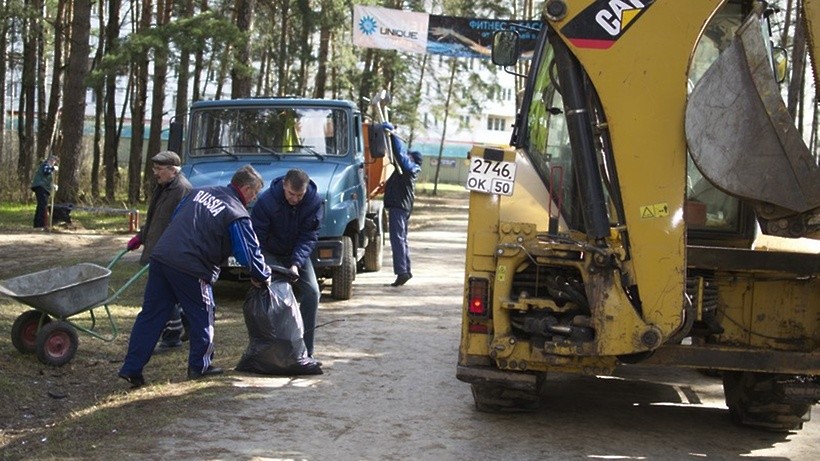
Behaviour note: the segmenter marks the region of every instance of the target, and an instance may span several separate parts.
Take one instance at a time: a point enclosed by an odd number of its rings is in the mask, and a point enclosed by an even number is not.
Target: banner
[[[522,57],[531,58],[541,25],[541,21],[517,21],[454,17],[448,16],[430,15],[429,20],[427,46],[426,52],[430,54],[441,54],[450,56],[474,58],[490,58],[492,45],[492,39],[494,31],[510,28],[518,32],[521,40]]]
[[[494,31],[509,28],[518,32],[521,40],[522,58],[531,58],[542,23],[538,21],[518,21],[455,17],[435,15],[385,8],[354,5],[353,42],[356,46],[471,58],[489,58],[491,53],[492,38]]]
[[[353,43],[358,46],[421,53],[426,53],[428,30],[428,14],[369,6],[354,5],[353,26]]]

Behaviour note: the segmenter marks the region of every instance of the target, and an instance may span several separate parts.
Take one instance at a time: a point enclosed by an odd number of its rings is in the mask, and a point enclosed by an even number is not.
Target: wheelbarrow
[[[99,339],[109,342],[117,338],[119,331],[108,306],[115,300],[135,281],[147,271],[148,265],[144,266],[119,289],[109,296],[109,280],[111,269],[129,250],[123,250],[105,267],[90,263],[83,263],[71,266],[53,268],[0,281],[0,293],[34,308],[23,313],[13,323],[11,334],[12,343],[17,350],[24,354],[35,353],[42,363],[53,366],[61,366],[72,360],[78,347],[78,330]],[[97,316],[94,311],[103,309],[109,327],[103,333],[97,328]],[[71,317],[88,311],[90,317],[80,324],[69,319]]]

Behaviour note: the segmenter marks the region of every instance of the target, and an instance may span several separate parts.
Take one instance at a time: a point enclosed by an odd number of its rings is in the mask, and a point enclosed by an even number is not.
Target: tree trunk
[[[90,34],[90,20],[92,4],[91,0],[73,0],[71,28],[70,33],[71,47],[68,55],[64,94],[64,104],[62,114],[61,126],[63,134],[63,142],[58,180],[59,187],[55,197],[58,202],[75,203],[79,200],[80,166],[83,150],[83,127],[84,123],[86,87],[85,80],[88,73],[88,58],[90,50],[89,42]]]
[[[138,203],[140,198],[144,128],[147,96],[148,70],[149,65],[147,51],[143,51],[134,59],[133,71],[134,79],[132,83],[133,87],[132,112],[132,133],[130,147],[128,171],[128,199],[130,203]],[[153,8],[152,0],[143,0],[138,29],[137,33],[148,30],[151,26],[151,12]]]
[[[118,160],[117,155],[119,140],[117,129],[116,98],[116,75],[113,71],[105,76],[105,104],[104,123],[105,129],[103,153],[103,163],[105,170],[105,196],[109,203],[114,201],[118,176]],[[122,0],[108,0],[108,21],[105,28],[106,32],[106,39],[104,45],[107,54],[112,54],[118,51],[119,15]]]
[[[151,169],[152,165],[150,158],[157,153],[162,150],[161,141],[161,136],[163,124],[166,81],[168,70],[169,51],[166,45],[154,49],[154,73],[151,106],[151,117],[147,153],[143,167],[143,190],[145,194],[146,201],[150,203],[150,194],[153,189],[154,179]],[[157,27],[160,28],[169,23],[175,0],[157,0]]]
[[[35,159],[44,158],[49,144],[50,134],[52,130],[47,124],[45,83],[46,81],[46,61],[44,29],[44,25],[46,17],[46,10],[41,0],[34,0],[37,9],[41,18],[38,24],[36,38],[36,64],[37,68],[36,72],[37,76],[36,85],[36,120],[37,138]]]
[[[804,22],[800,16],[795,22],[795,28],[794,45],[792,51],[793,62],[792,69],[792,76],[789,84],[787,100],[787,105],[788,111],[794,121],[798,113],[798,107],[803,86],[805,71],[806,45],[806,38]],[[802,123],[797,125],[799,131],[802,133]]]
[[[312,34],[315,28],[315,22],[313,19],[313,12],[308,3],[309,2],[297,2],[297,6],[301,19],[300,36],[296,45],[299,49],[298,53],[300,66],[298,76],[297,86],[294,94],[301,95],[307,95],[308,71],[311,63],[312,49]],[[297,55],[296,50],[294,49],[292,54]]]
[[[288,73],[287,45],[289,14],[289,0],[282,0],[280,29],[281,33],[279,44],[278,67],[278,83],[277,96],[286,96]]]
[[[0,164],[6,157],[5,143],[6,109],[6,86],[5,84],[7,75],[8,63],[8,59],[0,59],[0,82],[4,82],[0,86],[0,127],[4,127],[0,131]],[[9,20],[4,19],[0,21],[0,50],[8,50],[8,42]],[[2,1],[1,5],[5,6],[6,1]]]
[[[25,23],[23,34],[23,62],[21,80],[21,94],[18,119],[19,126],[18,133],[20,152],[18,163],[18,172],[23,190],[27,189],[32,176],[32,172],[34,149],[34,128],[36,85],[36,39],[37,35],[36,31],[38,27],[36,18],[29,18]]]
[[[189,93],[190,67],[191,56],[190,49],[186,46],[182,46],[180,52],[180,60],[177,83],[175,111],[175,121],[179,123],[185,123],[188,104]],[[193,0],[185,0],[185,6],[181,18],[190,18],[193,14]]]
[[[202,99],[202,94],[205,90],[200,90],[201,80],[201,76],[205,66],[204,63],[205,60],[204,55],[204,44],[198,44],[195,52],[194,61],[194,66],[192,86],[192,92],[191,103]],[[200,12],[209,11],[208,0],[201,0],[200,7]]]
[[[103,155],[102,147],[103,117],[105,105],[104,90],[104,80],[100,80],[95,83],[93,89],[95,96],[95,115],[94,120],[93,153],[91,167],[91,196],[96,201],[100,195],[99,175],[101,159]],[[106,32],[105,23],[105,3],[100,1],[97,5],[97,13],[99,17],[101,25],[98,30],[98,44],[94,59],[94,68],[98,67],[101,61],[105,47]]]
[[[451,72],[448,84],[447,94],[444,109],[444,115],[442,131],[434,180],[433,195],[437,195],[437,188],[442,160],[443,154],[443,145],[446,137],[448,120],[453,89],[453,83],[455,78],[457,66],[456,58],[450,58],[451,62]]]
[[[363,70],[360,85],[362,95],[368,98],[372,96],[374,92],[373,89],[375,53],[372,48],[367,48],[365,52]],[[365,103],[363,99],[360,103],[360,111],[364,114],[369,114],[369,109],[370,105]]]
[[[322,10],[320,23],[319,40],[319,48],[317,60],[317,68],[315,80],[314,95],[315,98],[321,98],[325,97],[327,81],[327,67],[330,47],[331,27],[333,26],[327,18],[329,15],[327,9],[332,7],[327,0],[322,2]]]
[[[39,156],[43,157],[47,151],[56,151],[58,142],[56,141],[61,138],[60,131],[56,124],[60,116],[59,112],[61,101],[61,92],[62,86],[64,41],[66,14],[66,0],[58,0],[56,15],[54,19],[54,40],[52,52],[53,54],[51,84],[50,94],[48,98],[48,107],[43,128],[41,140],[41,148],[38,149]]]
[[[424,80],[429,54],[424,54],[422,57],[422,62],[420,68],[418,83],[416,87],[415,95],[413,97],[416,107],[418,107],[420,103]],[[418,113],[416,112],[411,116],[410,133],[408,140],[408,150],[411,147],[415,137],[415,130],[418,125]]]
[[[255,0],[236,0],[236,20],[235,24],[240,31],[247,34],[247,39],[241,46],[236,48],[236,63],[243,67],[237,68],[236,65],[232,66],[231,73],[232,84],[231,95],[232,98],[244,98],[250,96],[253,79],[251,74],[245,67],[250,65],[251,43],[251,32],[253,21],[253,15],[255,7]]]

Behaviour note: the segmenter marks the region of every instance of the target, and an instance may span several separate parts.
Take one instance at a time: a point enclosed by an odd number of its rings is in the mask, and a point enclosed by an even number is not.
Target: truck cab
[[[180,125],[172,126],[169,148],[180,152],[183,159],[183,172],[194,187],[228,184],[237,167],[250,163],[262,176],[267,188],[275,178],[294,168],[303,169],[317,186],[319,195],[323,197],[324,215],[319,231],[319,240],[313,254],[313,263],[320,283],[330,280],[332,297],[339,299],[350,299],[357,269],[379,270],[381,265],[383,238],[382,202],[370,199],[367,188],[367,174],[362,114],[352,102],[341,100],[291,98],[287,97],[202,101],[191,104],[186,131]],[[239,278],[245,276],[244,271],[228,261],[223,271],[224,276]]]

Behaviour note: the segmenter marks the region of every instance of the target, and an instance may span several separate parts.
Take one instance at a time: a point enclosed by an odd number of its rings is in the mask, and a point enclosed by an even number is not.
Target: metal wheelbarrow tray
[[[0,292],[25,304],[58,318],[62,319],[88,309],[104,301],[108,295],[109,278],[112,270],[90,263],[84,263],[67,267],[59,267],[12,278],[0,282]]]
[[[90,263],[83,263],[71,266],[49,269],[0,281],[0,293],[34,308],[21,314],[13,324],[11,334],[13,346],[22,353],[36,353],[39,360],[46,365],[61,366],[70,361],[75,355],[78,345],[77,330],[106,341],[113,341],[118,335],[118,329],[107,304],[113,301],[147,270],[148,266],[144,266],[113,294],[109,296],[109,279],[112,267],[129,250],[123,250],[105,267]],[[110,333],[99,333],[96,327],[96,317],[94,309],[102,306],[107,317]],[[68,317],[88,311],[90,319],[86,319],[83,324],[71,321]]]

